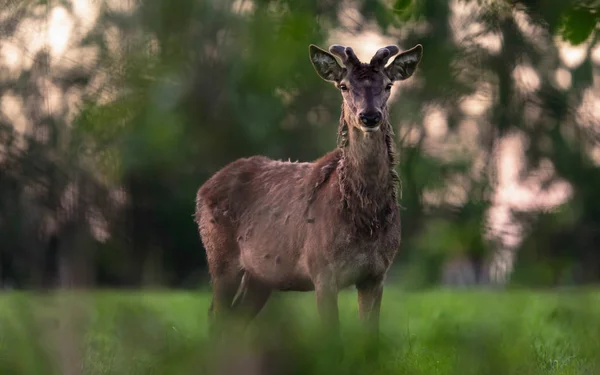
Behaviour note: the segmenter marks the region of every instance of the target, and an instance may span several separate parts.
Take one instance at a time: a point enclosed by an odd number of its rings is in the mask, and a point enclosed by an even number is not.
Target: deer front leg
[[[339,325],[339,316],[337,296],[338,292],[336,283],[332,282],[327,282],[323,283],[318,283],[315,286],[316,302],[318,311],[324,330],[332,341],[332,345],[335,351],[335,353],[340,359],[343,355],[343,351],[340,334]]]
[[[368,280],[356,285],[358,292],[358,301],[359,317],[367,329],[367,331],[369,338],[369,353],[374,360],[378,355],[379,333],[379,328],[380,312],[383,290],[383,279],[376,279],[374,280]]]

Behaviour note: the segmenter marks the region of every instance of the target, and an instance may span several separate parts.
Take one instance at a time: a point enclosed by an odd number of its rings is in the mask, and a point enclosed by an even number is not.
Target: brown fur
[[[320,314],[333,330],[337,330],[337,291],[355,284],[359,292],[359,312],[362,318],[377,327],[384,278],[400,245],[400,216],[397,202],[398,178],[395,169],[392,128],[388,120],[386,103],[389,95],[382,87],[398,78],[389,77],[383,66],[358,63],[342,68],[327,60],[327,67],[314,66],[321,77],[335,77],[336,84],[352,86],[345,94],[338,132],[338,147],[312,163],[283,162],[257,156],[236,160],[219,171],[199,189],[196,200],[196,219],[205,248],[213,287],[212,316],[231,311],[245,313],[250,320],[261,310],[272,290],[315,291]],[[367,131],[358,119],[358,112],[379,110],[383,115],[377,131]],[[321,58],[330,58],[325,51],[310,49]]]

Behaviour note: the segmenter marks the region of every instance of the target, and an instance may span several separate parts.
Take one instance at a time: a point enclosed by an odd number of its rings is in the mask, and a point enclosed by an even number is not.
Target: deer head
[[[339,45],[332,45],[327,52],[314,45],[310,45],[309,52],[311,63],[320,77],[327,81],[333,82],[341,92],[343,100],[343,114],[345,122],[351,127],[366,133],[378,131],[382,122],[387,115],[387,104],[393,83],[409,78],[414,72],[421,59],[423,47],[419,44],[412,48],[399,54],[399,48],[393,45],[382,48],[377,51],[369,63],[363,63],[359,61],[352,48]],[[386,66],[388,59],[398,54],[389,66]],[[334,55],[340,58],[342,65],[335,59]]]

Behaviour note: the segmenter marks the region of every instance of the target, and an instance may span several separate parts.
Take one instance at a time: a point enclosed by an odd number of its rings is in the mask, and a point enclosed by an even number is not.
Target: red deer
[[[230,314],[241,314],[245,322],[252,320],[264,306],[272,291],[314,291],[319,315],[328,328],[338,337],[339,331],[337,296],[340,289],[355,285],[358,292],[359,317],[376,337],[379,329],[379,315],[385,276],[399,248],[401,235],[401,227],[397,195],[399,180],[395,167],[395,153],[392,127],[389,122],[387,104],[393,82],[405,80],[413,74],[422,57],[422,46],[418,45],[400,54],[397,45],[380,48],[368,63],[361,63],[351,48],[333,44],[328,52],[310,44],[309,57],[319,77],[333,83],[340,90],[343,102],[339,124],[337,148],[312,162],[284,162],[258,156],[239,159],[224,167],[204,183],[197,192],[195,217],[206,252],[213,292],[209,315],[213,323]],[[395,59],[386,67],[388,60],[397,53]],[[343,67],[333,56],[340,57]]]

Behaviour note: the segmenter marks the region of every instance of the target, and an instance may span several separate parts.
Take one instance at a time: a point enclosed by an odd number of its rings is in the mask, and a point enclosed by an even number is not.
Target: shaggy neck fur
[[[393,146],[393,131],[387,117],[387,110],[384,110],[384,118],[379,130],[371,133],[365,133],[348,123],[353,120],[346,117],[343,107],[338,132],[338,146],[341,150],[341,157],[337,168],[344,207],[359,233],[371,236],[378,230],[385,229],[393,219],[395,205],[397,205],[397,191],[399,183],[399,179],[395,169],[395,154]]]

